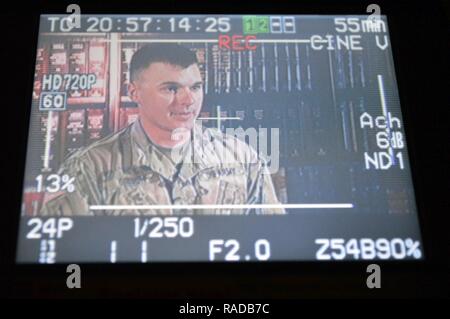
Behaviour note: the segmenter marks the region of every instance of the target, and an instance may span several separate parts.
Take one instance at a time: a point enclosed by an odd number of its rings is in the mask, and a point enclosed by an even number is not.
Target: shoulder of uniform
[[[75,152],[68,156],[64,162],[64,166],[69,166],[78,165],[81,163],[87,164],[91,161],[95,161],[96,158],[101,157],[112,155],[112,151],[114,151],[115,145],[118,144],[120,137],[129,134],[130,126],[126,127],[118,132],[111,134],[93,143]]]
[[[243,161],[248,162],[258,162],[258,156],[256,150],[252,146],[248,144],[240,138],[235,134],[225,133],[215,128],[206,128],[203,132],[203,140],[208,142],[213,143],[220,149],[223,147],[231,151],[239,158]]]

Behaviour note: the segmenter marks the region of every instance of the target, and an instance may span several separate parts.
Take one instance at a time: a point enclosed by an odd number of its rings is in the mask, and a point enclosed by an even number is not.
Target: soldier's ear
[[[135,82],[130,82],[128,85],[128,94],[132,101],[138,103],[138,95],[137,84],[136,86]]]

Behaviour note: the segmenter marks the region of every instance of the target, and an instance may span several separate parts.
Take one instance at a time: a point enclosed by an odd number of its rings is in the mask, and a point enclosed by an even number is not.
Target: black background
[[[2,25],[0,29],[1,93],[2,114],[0,121],[2,147],[1,166],[2,199],[0,213],[1,259],[0,288],[4,297],[151,297],[156,298],[175,297],[251,297],[255,298],[366,297],[449,297],[450,249],[448,238],[449,190],[449,132],[448,117],[450,83],[449,78],[449,3],[440,1],[260,1],[252,3],[241,1],[159,1],[125,1],[41,1],[17,3],[4,9],[0,15]],[[386,262],[380,263],[382,271],[382,288],[374,290],[366,288],[366,268],[369,263],[326,263],[211,264],[135,265],[82,265],[82,289],[67,289],[65,266],[15,266],[14,262],[28,127],[39,17],[39,13],[64,13],[66,6],[73,2],[79,4],[83,13],[149,14],[154,13],[202,14],[215,13],[364,14],[367,5],[374,2],[380,5],[382,14],[387,14],[401,102],[424,243],[426,261],[406,263]]]

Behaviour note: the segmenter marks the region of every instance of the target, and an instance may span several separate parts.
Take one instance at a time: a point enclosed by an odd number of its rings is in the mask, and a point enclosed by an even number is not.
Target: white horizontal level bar
[[[90,210],[132,210],[153,209],[157,210],[172,209],[247,209],[251,208],[270,209],[284,208],[301,209],[342,208],[353,208],[353,204],[349,203],[330,203],[328,204],[240,204],[206,205],[197,204],[193,205],[94,205],[90,206]]]
[[[219,117],[221,118],[215,117],[200,117],[202,118],[198,118],[198,120],[215,120],[219,119],[224,120],[242,120],[242,118],[238,117]]]

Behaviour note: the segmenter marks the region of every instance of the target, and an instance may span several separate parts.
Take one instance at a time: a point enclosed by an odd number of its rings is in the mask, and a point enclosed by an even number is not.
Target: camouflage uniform
[[[67,174],[75,178],[75,191],[62,193],[51,199],[46,200],[41,211],[41,215],[156,215],[201,214],[245,214],[250,212],[246,209],[215,209],[183,210],[179,209],[99,210],[90,210],[88,205],[153,205],[202,204],[278,204],[271,177],[264,163],[251,147],[237,138],[212,129],[202,129],[198,124],[194,127],[191,141],[187,144],[183,159],[178,170],[175,163],[150,141],[138,120],[115,134],[105,138],[71,155],[62,165],[59,174]],[[254,211],[264,214],[284,213],[284,209],[263,209]]]

